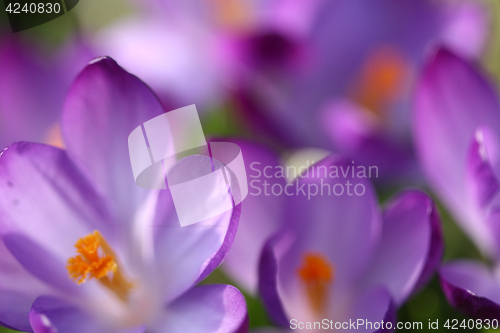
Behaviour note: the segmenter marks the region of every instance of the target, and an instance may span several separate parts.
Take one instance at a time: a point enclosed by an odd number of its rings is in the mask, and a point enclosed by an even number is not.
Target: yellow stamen
[[[100,232],[96,230],[92,233],[78,240],[75,245],[76,251],[79,254],[69,259],[66,267],[70,278],[79,285],[89,280],[96,279],[115,293],[123,300],[126,300],[132,286],[124,277],[120,270],[114,253],[109,245]]]
[[[298,268],[298,274],[304,285],[312,307],[316,314],[322,314],[326,308],[331,284],[334,279],[334,267],[324,256],[318,253],[306,253],[304,256],[302,265]]]
[[[354,99],[374,115],[380,117],[384,115],[384,111],[396,98],[406,77],[409,75],[409,65],[402,54],[393,48],[385,47],[378,50],[370,56],[362,69],[361,75],[358,79],[354,88]]]

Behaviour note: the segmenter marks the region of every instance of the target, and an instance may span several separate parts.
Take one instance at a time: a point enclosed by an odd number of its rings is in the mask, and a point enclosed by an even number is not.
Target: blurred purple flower
[[[151,13],[153,14],[124,19],[115,23],[100,33],[94,40],[94,45],[100,54],[112,54],[126,69],[136,73],[147,82],[157,91],[161,99],[171,100],[177,103],[175,107],[191,104],[197,104],[200,109],[207,109],[221,102],[221,98],[225,93],[225,83],[228,79],[228,71],[231,66],[224,52],[224,38],[203,27],[198,23],[179,17]]]
[[[198,22],[206,28],[224,34],[243,34],[258,30],[264,27],[271,27],[299,32],[307,30],[318,6],[325,0],[298,1],[294,0],[215,0],[211,1],[199,0],[188,0],[180,2],[173,0],[150,0],[148,1],[140,1],[141,5],[150,5],[150,11],[163,10],[168,14]]]
[[[229,212],[191,227],[180,228],[169,191],[150,191],[136,187],[129,161],[127,139],[130,132],[140,124],[164,112],[151,90],[136,77],[126,72],[108,57],[92,61],[77,78],[68,93],[62,117],[62,128],[67,150],[34,143],[21,142],[10,145],[2,154],[0,160],[0,187],[3,194],[0,199],[0,252],[0,324],[29,332],[134,332],[246,332],[248,324],[244,297],[236,288],[226,285],[195,285],[219,265],[232,242],[239,218],[239,206]]]
[[[0,85],[0,147],[4,147],[13,142],[22,140],[48,143],[60,146],[62,144],[58,122],[62,108],[65,94],[70,85],[71,81],[77,73],[77,68],[79,69],[90,59],[78,41],[72,39],[49,54],[35,43],[12,36],[5,36],[0,37],[0,71],[2,78]]]
[[[102,31],[94,41],[95,48],[102,54],[111,54],[127,69],[137,74],[152,86],[159,94],[161,98],[175,99],[176,105],[196,104],[204,110],[219,106],[227,101],[241,71],[246,70],[242,64],[242,60],[252,57],[252,51],[246,49],[246,36],[258,31],[263,27],[286,27],[287,31],[291,29],[295,31],[305,30],[318,0],[304,2],[300,1],[278,0],[269,1],[227,0],[206,1],[200,0],[188,1],[153,0],[140,2],[143,12],[117,21]]]
[[[285,197],[286,203],[278,222],[281,229],[267,240],[263,248],[259,266],[259,291],[270,316],[277,325],[290,328],[290,320],[295,319],[300,322],[310,322],[325,318],[335,321],[363,318],[370,321],[394,321],[397,309],[415,289],[426,283],[440,262],[443,249],[438,213],[431,199],[420,191],[407,191],[399,195],[390,202],[382,214],[379,210],[375,193],[370,183],[363,179],[348,177],[344,179],[325,177],[325,169],[330,170],[332,166],[347,168],[348,163],[333,154],[311,167],[308,174],[291,184],[293,195]],[[295,186],[316,186],[321,187],[327,184],[332,188],[339,184],[345,185],[346,181],[363,185],[365,190],[364,195],[318,195],[310,198],[295,191]],[[267,209],[256,205],[251,214],[263,215],[258,211]],[[254,239],[248,238],[245,243],[250,245]],[[248,237],[253,234],[245,234],[240,237]],[[255,237],[257,244],[261,240]]]
[[[449,209],[457,221],[482,251],[497,263],[500,259],[499,198],[499,185],[500,166],[499,162],[500,106],[496,91],[489,80],[478,71],[473,64],[442,47],[432,54],[422,74],[416,94],[414,116],[414,135],[422,166],[432,187]],[[494,272],[484,264],[467,261],[459,261],[444,265],[441,271],[442,285],[450,303],[474,316],[488,318],[500,318],[500,286]]]
[[[497,172],[496,137],[500,131],[500,111],[497,95],[491,83],[469,62],[442,48],[432,54],[424,70],[416,92],[414,115],[414,132],[416,145],[422,165],[430,184],[458,221],[482,250],[493,258],[500,258],[500,239],[496,239],[495,224],[491,219],[495,217],[496,197],[498,188],[496,177]]]
[[[255,196],[255,186],[259,187],[266,182],[268,187],[276,186],[285,187],[286,179],[282,177],[274,177],[275,169],[281,166],[278,156],[274,151],[263,145],[239,139],[228,139],[224,137],[224,141],[231,141],[237,144],[241,148],[248,178],[250,194],[245,199],[242,209],[237,233],[232,246],[222,266],[227,274],[249,293],[256,295],[258,286],[258,264],[261,251],[267,239],[280,228],[285,200],[285,196],[265,195],[265,192]]]
[[[312,146],[328,149],[354,158],[362,165],[376,165],[381,169],[380,178],[392,180],[418,177],[418,169],[414,157],[409,132],[408,100],[415,72],[419,69],[424,48],[431,41],[441,41],[469,58],[478,57],[486,41],[489,20],[485,9],[479,3],[465,2],[458,4],[440,3],[423,0],[411,1],[385,0],[376,2],[361,0],[322,1],[317,7],[307,29],[297,30],[262,26],[261,30],[248,37],[244,48],[246,56],[253,55],[247,63],[250,69],[241,73],[238,100],[251,125],[289,146]]]

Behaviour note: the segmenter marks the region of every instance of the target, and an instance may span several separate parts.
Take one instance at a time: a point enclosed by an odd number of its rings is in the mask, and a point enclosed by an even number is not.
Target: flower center
[[[328,259],[321,254],[317,253],[306,253],[303,258],[303,261],[298,270],[298,274],[300,279],[304,284],[309,301],[313,309],[316,314],[323,314],[324,310],[326,309],[329,295],[330,287],[334,279],[335,272],[334,267],[328,260]]]
[[[395,101],[401,90],[401,86],[409,73],[410,66],[402,54],[395,49],[390,47],[384,47],[371,54],[362,69],[361,74],[354,87],[354,99],[374,115],[380,117],[384,116],[384,111],[389,105]]]
[[[119,268],[115,254],[105,239],[99,231],[95,230],[94,232],[78,240],[75,245],[77,255],[69,259],[66,266],[70,278],[79,285],[95,278],[102,284],[115,293],[121,299],[126,301],[133,285],[126,280]]]

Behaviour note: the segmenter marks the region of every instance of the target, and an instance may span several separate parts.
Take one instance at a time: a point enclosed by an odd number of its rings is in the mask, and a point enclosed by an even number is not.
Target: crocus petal
[[[35,333],[50,333],[54,332],[63,333],[81,333],[94,332],[98,333],[111,332],[108,328],[94,321],[91,316],[75,307],[59,299],[52,297],[39,297],[33,304],[29,317],[31,323],[34,324]]]
[[[26,271],[4,245],[3,241],[0,240],[0,272],[3,272],[0,276],[0,326],[4,326],[18,330],[29,331],[30,327],[27,314],[28,314],[34,301],[39,295],[52,293],[50,289]]]
[[[417,90],[414,113],[414,132],[417,149],[425,172],[433,188],[448,206],[456,218],[475,240],[478,245],[484,249],[484,244],[489,244],[485,230],[480,229],[481,224],[468,204],[468,192],[466,186],[466,164],[471,140],[479,126],[487,126],[495,133],[500,132],[500,109],[496,93],[488,81],[483,77],[467,62],[444,49],[439,49],[431,58],[425,68]]]
[[[280,251],[276,249],[281,244],[282,247],[284,234],[278,233],[267,241],[263,248],[259,264],[259,292],[268,313],[271,319],[274,323],[283,327],[288,327],[288,321],[278,290],[278,256]]]
[[[167,307],[165,314],[161,321],[156,325],[156,329],[152,329],[147,332],[156,333],[166,332],[171,333],[239,333],[247,332],[248,327],[246,303],[242,294],[234,287],[227,285],[204,285],[192,289]]]
[[[466,185],[468,201],[463,204],[468,205],[475,218],[474,230],[481,239],[480,249],[485,249],[487,253],[497,258],[500,254],[500,248],[498,240],[500,240],[500,229],[498,225],[499,216],[498,203],[500,199],[498,195],[499,185],[498,175],[494,169],[493,163],[498,164],[498,142],[496,134],[491,132],[490,127],[482,126],[477,129],[472,139],[468,153],[466,167]]]
[[[237,144],[241,148],[250,189],[248,195],[242,204],[242,212],[236,237],[223,266],[233,279],[250,292],[256,292],[258,263],[260,254],[265,241],[276,231],[281,222],[283,212],[284,196],[266,195],[263,191],[263,184],[266,180],[270,189],[275,183],[282,187],[286,185],[285,177],[275,177],[276,168],[281,166],[277,154],[263,146],[248,141],[236,140],[228,140]],[[266,174],[263,173],[265,167]]]
[[[368,58],[382,46],[397,50],[410,65],[420,62],[423,50],[428,42],[440,34],[443,23],[441,9],[428,1],[405,2],[390,0],[379,1],[377,4],[360,0],[343,0],[339,1],[323,1],[317,10],[314,25],[308,38],[309,62],[299,74],[287,75],[283,78],[262,84],[260,75],[255,83],[259,92],[264,91],[265,110],[269,119],[280,126],[281,131],[280,136],[286,135],[289,142],[330,149],[329,141],[323,131],[316,129],[321,128],[320,111],[330,99],[348,94],[354,77]],[[279,86],[286,86],[281,90]],[[420,24],[425,21],[425,25]]]
[[[485,132],[483,127],[479,127],[475,132],[468,152],[466,168],[466,183],[469,194],[472,200],[472,204],[479,209],[484,208],[490,203],[499,190],[499,181],[496,175],[488,155],[489,150],[485,141]]]
[[[238,230],[241,216],[241,211],[242,205],[240,204],[233,208],[225,236],[222,244],[215,254],[212,255],[209,260],[204,263],[203,272],[199,275],[198,281],[201,281],[210,275],[227,257],[232,246]]]
[[[392,332],[392,329],[380,328],[373,327],[373,323],[384,321],[387,326],[387,322],[391,322],[394,328],[396,316],[396,309],[394,306],[389,292],[382,288],[376,288],[374,289],[370,289],[364,292],[357,300],[351,315],[351,320],[356,321],[359,319],[364,319],[364,325],[358,327],[355,331],[368,332]],[[368,323],[372,323],[371,327]]]
[[[96,191],[88,179],[74,164],[68,157],[65,151],[49,146],[22,142],[13,144],[4,150],[0,158],[0,190],[3,194],[0,199],[1,223],[0,235],[7,248],[27,271],[49,284],[67,291],[72,290],[77,286],[68,277],[65,267],[68,259],[75,254],[74,245],[78,239],[98,229],[113,242],[113,218],[109,215],[105,201]]]
[[[293,147],[301,145],[301,140],[294,136],[289,134],[287,126],[283,126],[283,121],[289,121],[288,115],[276,114],[274,105],[268,105],[270,100],[286,98],[281,90],[268,85],[270,84],[263,85],[272,92],[266,93],[274,96],[272,99],[266,95],[262,97],[261,84],[256,84],[256,87],[242,87],[236,90],[234,97],[238,107],[250,127],[257,129],[263,135],[277,140],[287,146]]]
[[[473,1],[464,1],[457,4],[453,4],[449,10],[449,16],[448,21],[442,34],[442,38],[444,43],[458,53],[466,57],[477,58],[482,54],[488,38],[490,29],[490,17],[487,6],[485,4]]]
[[[2,73],[2,79],[0,83],[0,118],[2,119],[0,127],[0,149],[13,142],[22,140],[40,142],[45,142],[50,126],[56,123],[64,100],[64,94],[67,88],[58,70],[50,64],[48,60],[38,56],[43,53],[24,44],[15,38],[7,38],[3,36],[1,41],[0,54],[0,73]]]
[[[391,293],[392,297],[397,305],[403,303],[413,290],[419,281],[421,274],[425,272],[427,279],[438,266],[444,250],[441,232],[439,225],[439,220],[436,215],[436,208],[430,198],[425,194],[419,191],[407,191],[392,199],[384,213],[382,238],[368,278],[369,284],[385,286]]]
[[[500,316],[500,285],[494,273],[482,263],[470,261],[458,261],[444,265],[440,271],[441,285],[446,296],[451,305],[473,317],[484,319],[498,319]]]
[[[105,322],[96,320],[96,317],[87,312],[56,297],[42,296],[35,300],[29,313],[29,320],[32,326],[34,333],[86,333],[90,332],[103,333],[145,333],[146,327],[142,326],[127,328],[119,327],[124,324],[120,322]]]
[[[431,211],[428,216],[431,230],[430,239],[430,244],[429,246],[425,264],[421,272],[418,280],[413,289],[414,293],[425,286],[436,272],[437,268],[441,265],[445,247],[443,236],[443,231],[441,225],[441,221],[438,209],[432,201],[431,206]]]
[[[31,331],[31,327],[27,316],[35,297],[19,292],[9,290],[0,289],[0,327],[4,327],[15,330]]]
[[[363,165],[376,165],[379,169],[379,174],[374,181],[395,181],[403,179],[416,179],[418,174],[414,153],[409,142],[399,139],[397,134],[388,132],[380,129],[380,121],[369,111],[354,102],[347,100],[336,100],[326,107],[322,116],[321,124],[325,132],[332,141],[335,151],[341,154],[355,158],[357,162]]]
[[[294,255],[298,255],[297,260],[302,259],[303,251],[318,251],[327,256],[337,269],[336,281],[354,279],[364,272],[378,240],[381,224],[381,218],[373,187],[366,178],[357,178],[357,172],[361,169],[353,169],[357,166],[334,155],[330,155],[313,166],[291,186],[290,192],[294,194],[287,203],[285,217],[287,229],[296,234],[299,241],[294,248]],[[316,195],[308,197],[308,191],[313,194],[317,190]],[[296,267],[286,267],[293,270],[289,273],[295,272]],[[325,184],[329,185],[331,192],[327,191]],[[331,175],[336,171],[338,172],[336,178]]]
[[[462,205],[464,193],[465,163],[471,139],[474,135],[477,128],[482,125],[490,126],[495,133],[500,129],[500,108],[496,94],[489,82],[468,63],[445,49],[438,49],[428,62],[425,68],[418,87],[414,112],[415,134],[417,146],[425,171],[436,189],[449,203],[453,203],[453,208]]]
[[[291,34],[298,35],[303,35],[309,33],[312,28],[319,8],[321,10],[322,0],[316,0],[301,2],[285,0],[283,1],[272,1],[264,3],[271,8],[264,7],[263,3],[259,3],[260,7],[263,7],[265,15],[262,15],[270,22],[266,23],[273,26],[278,30],[285,31]]]
[[[69,152],[87,168],[107,197],[112,198],[117,214],[125,221],[130,220],[139,205],[144,199],[148,191],[138,187],[135,183],[130,162],[128,146],[128,136],[136,127],[164,112],[158,100],[147,86],[136,77],[125,71],[113,59],[105,57],[94,60],[84,69],[76,79],[69,91],[65,104],[62,117],[62,126],[64,138]]]
[[[29,315],[29,320],[34,333],[56,333],[58,332],[46,315],[37,312],[31,311]]]
[[[152,11],[149,16],[128,18],[118,21],[105,29],[95,39],[97,43],[96,47],[104,54],[110,54],[128,70],[136,74],[150,84],[155,91],[162,95],[172,95],[179,99],[184,105],[196,104],[205,108],[217,102],[222,93],[223,84],[228,75],[227,68],[228,64],[216,37],[196,21],[190,21],[182,17],[175,17],[166,12],[156,16]]]
[[[166,190],[160,193],[156,207],[156,212],[153,222],[153,226],[149,225],[153,246],[152,250],[154,261],[154,267],[164,302],[169,302],[183,293],[201,279],[205,277],[219,265],[227,253],[235,235],[239,220],[241,205],[210,219],[187,226],[181,227],[175,209],[170,191]],[[209,157],[191,156],[183,160],[195,163],[201,158]]]
[[[498,171],[499,161],[499,143],[498,136],[493,132],[489,126],[481,126],[477,128],[469,148],[466,167],[466,181],[468,200],[467,204],[475,215],[477,221],[474,227],[477,233],[480,233],[482,241],[480,247],[487,250],[489,254],[496,258],[500,257],[500,230],[498,222],[500,217],[498,206],[500,201],[499,190],[499,175]]]

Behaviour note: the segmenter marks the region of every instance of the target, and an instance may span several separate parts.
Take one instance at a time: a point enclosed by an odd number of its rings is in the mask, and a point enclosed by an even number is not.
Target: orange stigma
[[[126,281],[121,272],[114,253],[109,245],[100,232],[96,230],[92,233],[78,240],[75,245],[76,251],[79,254],[70,258],[66,267],[70,278],[79,285],[89,280],[96,279],[105,286],[111,290],[123,300],[127,300],[129,292],[133,285]]]
[[[333,265],[322,255],[318,253],[306,253],[304,256],[302,265],[298,268],[298,274],[305,287],[310,302],[313,309],[316,314],[322,314],[326,308],[329,294],[329,290],[334,278],[335,271]]]
[[[405,79],[409,74],[409,65],[402,54],[393,48],[385,47],[378,50],[369,57],[362,69],[361,74],[354,87],[353,94],[355,100],[373,114],[380,117],[384,116],[384,109],[390,106],[396,99],[400,91]]]

